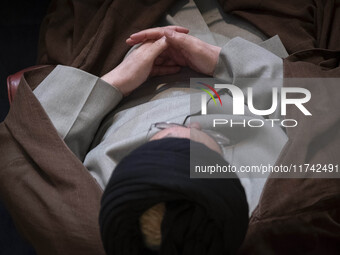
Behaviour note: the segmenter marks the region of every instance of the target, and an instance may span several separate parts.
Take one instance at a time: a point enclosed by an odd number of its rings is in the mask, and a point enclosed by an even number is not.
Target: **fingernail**
[[[174,31],[170,29],[166,29],[165,32],[165,36],[169,37],[173,37],[174,35]]]
[[[163,41],[167,40],[166,39],[166,36],[164,36],[160,39]]]

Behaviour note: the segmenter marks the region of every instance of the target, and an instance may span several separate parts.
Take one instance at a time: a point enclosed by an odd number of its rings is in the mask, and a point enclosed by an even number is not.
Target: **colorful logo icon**
[[[212,91],[213,91],[215,95],[216,95],[219,100],[221,106],[222,106],[222,102],[220,97],[216,90],[211,86],[205,83],[201,82],[197,82],[197,83],[202,85],[206,87]],[[213,95],[209,90],[202,88],[200,88],[201,90],[205,92],[211,97],[215,104],[216,106],[217,104],[217,103],[214,96]]]

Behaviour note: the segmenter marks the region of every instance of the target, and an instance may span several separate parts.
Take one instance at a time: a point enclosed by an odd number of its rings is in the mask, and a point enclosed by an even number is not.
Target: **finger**
[[[149,56],[154,62],[154,58],[155,60],[168,46],[167,42],[165,37],[162,37],[162,38],[152,43],[148,49]]]
[[[165,59],[164,58],[159,56],[159,58],[158,56],[154,62],[154,65],[162,65],[165,61]]]
[[[174,66],[178,65],[174,60],[169,58],[165,58],[160,55],[155,59],[154,64],[155,65],[170,66]]]
[[[200,40],[192,36],[186,34],[180,33],[176,33],[178,32],[168,29],[166,29],[164,34],[167,39],[167,41],[170,45],[175,47],[175,48],[188,50],[192,48],[192,47],[196,45],[196,43],[200,42]]]
[[[166,50],[162,52],[159,56],[165,59],[168,58],[169,58],[169,54],[168,50]]]
[[[126,43],[131,46],[135,45],[136,44],[138,43],[136,42],[130,38],[128,38],[127,40],[126,38]]]
[[[144,41],[147,40],[157,40],[163,36],[166,29],[172,30],[181,33],[188,33],[189,31],[188,29],[183,27],[177,26],[169,26],[165,27],[160,27],[147,29],[136,33],[131,35],[129,39],[126,40],[126,41],[129,45],[133,45]]]
[[[182,33],[188,33],[189,31],[188,29],[180,26],[168,26],[166,27],[160,27],[152,28],[140,31],[131,35],[130,36],[131,39],[136,41],[143,40],[153,40],[158,39],[164,35],[164,31],[167,29]]]
[[[164,59],[164,62],[167,62],[167,65],[174,65],[171,63],[174,63],[176,65],[182,65],[184,64],[179,64],[183,62],[183,57],[181,53],[179,53],[179,51],[173,48],[169,47],[159,55],[159,57]]]
[[[150,76],[157,76],[173,74],[179,72],[181,69],[181,67],[177,66],[171,66],[173,67],[165,66],[154,66],[150,74]]]
[[[186,55],[186,50],[180,49],[180,50],[170,46],[166,51],[169,52],[169,56],[168,58],[172,59],[177,65],[182,66],[187,66]]]
[[[163,58],[163,62],[162,65],[165,66],[177,66],[178,65],[175,61],[171,59],[168,59],[164,60]]]

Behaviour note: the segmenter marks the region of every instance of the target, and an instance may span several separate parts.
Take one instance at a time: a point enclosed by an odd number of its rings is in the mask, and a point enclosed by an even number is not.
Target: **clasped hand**
[[[150,76],[173,74],[178,72],[182,66],[188,67],[198,72],[208,75],[212,75],[216,66],[221,48],[204,42],[194,37],[187,34],[189,30],[185,28],[177,26],[170,26],[166,27],[162,27],[147,29],[131,35],[125,42],[131,46],[141,43],[142,44],[129,55],[114,69],[102,77],[103,80],[113,85],[117,88],[126,96],[142,84]]]

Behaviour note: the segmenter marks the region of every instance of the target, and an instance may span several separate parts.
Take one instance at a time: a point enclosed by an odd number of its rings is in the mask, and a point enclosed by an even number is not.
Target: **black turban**
[[[139,223],[140,216],[151,207],[158,203],[165,202],[166,209],[161,227],[162,241],[159,254],[170,255],[214,255],[235,254],[243,241],[248,225],[248,207],[244,190],[236,174],[233,179],[190,179],[190,148],[195,150],[201,164],[224,165],[229,165],[219,154],[211,150],[204,145],[187,139],[173,138],[166,138],[146,143],[128,155],[117,165],[105,190],[102,199],[100,217],[100,225],[103,244],[108,255],[125,255],[156,254],[145,247]]]

